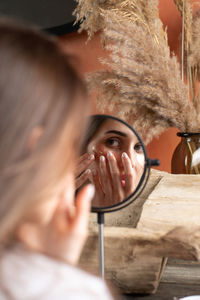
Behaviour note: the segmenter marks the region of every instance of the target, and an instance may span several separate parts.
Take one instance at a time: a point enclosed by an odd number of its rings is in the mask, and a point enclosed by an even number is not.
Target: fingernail
[[[104,156],[100,156],[100,160],[101,162],[105,162],[105,157]]]
[[[92,201],[92,197],[93,198],[95,193],[95,189],[94,185],[90,184],[87,186],[87,195]]]
[[[94,154],[92,154],[87,158],[90,160],[94,160],[95,158]]]
[[[122,154],[122,158],[128,158],[128,157],[127,153],[123,152]]]
[[[89,169],[88,169],[84,172],[88,175],[92,174],[91,173],[91,170]]]
[[[108,151],[107,153],[107,157],[112,157],[113,153],[112,155],[112,152]]]

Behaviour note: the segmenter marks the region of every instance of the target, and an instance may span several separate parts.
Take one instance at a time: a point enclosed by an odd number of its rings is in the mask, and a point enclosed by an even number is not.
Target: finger
[[[79,164],[86,159],[88,159],[90,155],[90,153],[85,153],[78,158],[78,162],[77,163]]]
[[[107,153],[107,157],[109,165],[111,175],[112,179],[113,195],[114,198],[116,202],[124,200],[123,199],[123,190],[121,182],[120,173],[115,156],[110,151]]]
[[[103,190],[106,196],[106,198],[108,198],[112,197],[112,189],[110,181],[110,177],[107,170],[106,161],[105,156],[100,156],[100,166],[99,164],[100,168],[99,167],[100,171],[100,179],[102,187]]]
[[[93,169],[92,172],[92,181],[95,187],[96,193],[100,193],[102,192],[102,188],[100,182],[98,171],[95,169]]]
[[[81,189],[76,198],[76,211],[74,217],[68,221],[66,240],[67,244],[67,249],[65,245],[64,251],[66,249],[65,253],[66,261],[71,263],[72,264],[76,264],[79,258],[86,239],[88,234],[89,212],[90,214],[91,201],[94,195],[94,188],[95,187],[90,184]]]
[[[103,190],[102,187],[101,182],[100,184],[99,174],[96,169],[93,169],[92,172],[90,179],[93,184],[94,184],[95,188],[95,195],[92,203],[94,207],[99,207],[106,206],[105,199],[105,195]]]
[[[50,223],[54,225],[57,229],[59,233],[65,234],[68,223],[68,220],[70,220],[74,217],[75,213],[75,208],[73,204],[69,205],[66,206],[65,200],[64,191],[63,191],[56,206],[55,210]]]
[[[91,170],[89,169],[86,170],[86,171],[81,174],[78,178],[77,177],[75,181],[76,189],[77,189],[86,182],[87,179],[90,179],[91,174]]]
[[[73,225],[76,219],[77,211],[77,205],[76,201],[80,202],[79,201],[84,193],[85,190],[87,193],[87,189],[84,188],[91,185],[87,185],[78,192],[76,199],[74,202],[66,206],[64,199],[64,195],[61,195],[60,199],[57,205],[51,220],[52,224],[56,224],[57,229],[59,229],[59,232],[65,234],[66,230],[73,230]]]
[[[75,177],[79,176],[82,172],[86,170],[89,166],[95,159],[95,158],[94,154],[85,153],[85,154],[80,157],[77,163],[77,165],[75,169]]]
[[[86,229],[87,229],[89,217],[90,210],[91,206],[91,202],[94,196],[95,190],[94,186],[91,184],[86,185],[88,186],[83,187],[83,189],[81,189],[76,198],[76,215],[74,219],[75,229],[78,231],[82,231]]]
[[[126,196],[128,196],[133,192],[135,188],[134,175],[135,172],[132,166],[131,160],[127,154],[128,153],[123,152],[122,155],[122,163],[124,168],[125,176],[125,188]]]

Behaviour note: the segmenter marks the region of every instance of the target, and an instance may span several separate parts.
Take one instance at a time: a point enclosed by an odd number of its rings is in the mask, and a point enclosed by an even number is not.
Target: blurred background
[[[74,54],[77,58],[77,67],[80,73],[84,76],[86,73],[102,69],[104,67],[99,63],[99,58],[108,56],[108,53],[102,49],[100,41],[100,34],[96,33],[94,37],[89,41],[87,43],[87,36],[86,32],[78,33],[78,25],[73,26],[74,20],[72,13],[77,3],[73,0],[1,0],[0,2],[0,14],[4,16],[12,16],[34,23],[41,29],[58,36],[60,45],[69,53]],[[176,136],[177,128],[171,128],[162,133],[158,138],[154,138],[152,142],[147,147],[147,152],[150,157],[160,159],[161,165],[156,168],[164,171],[171,172],[171,158],[174,150],[180,139]],[[174,0],[160,0],[159,3],[160,17],[165,27],[167,26],[169,44],[171,51],[175,53],[179,59],[180,55],[181,39],[181,17],[173,1]],[[93,104],[93,113],[97,112]],[[91,96],[91,102],[93,103],[93,100]],[[190,1],[195,2],[195,0]]]

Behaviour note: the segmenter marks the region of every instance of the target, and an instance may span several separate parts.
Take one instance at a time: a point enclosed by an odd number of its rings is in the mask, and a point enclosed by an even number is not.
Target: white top
[[[197,295],[195,296],[190,296],[179,299],[181,300],[200,300],[200,294],[199,296]]]
[[[91,299],[100,300],[112,300],[112,297],[106,285],[102,280],[79,269],[41,254],[28,251],[20,246],[18,246],[10,250],[4,251],[0,258],[0,300],[8,299],[17,300],[87,300],[93,300]]]

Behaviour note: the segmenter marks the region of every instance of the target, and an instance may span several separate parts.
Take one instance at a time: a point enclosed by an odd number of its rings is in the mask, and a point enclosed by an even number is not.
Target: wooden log
[[[176,175],[168,174],[162,178],[151,194],[149,196],[143,207],[142,214],[139,222],[137,228],[144,231],[151,232],[160,232],[165,233],[177,227],[182,227],[187,230],[191,228],[196,228],[200,226],[200,175]]]
[[[105,264],[106,278],[110,280],[125,293],[153,293],[156,291],[168,257],[172,257],[190,260],[200,260],[200,175],[174,175],[153,171],[150,181],[146,189],[139,199],[126,208],[118,212],[106,215],[105,238]],[[91,214],[90,231],[89,238],[80,261],[81,266],[96,273],[98,272],[98,249],[96,216]]]
[[[191,261],[179,259],[170,258],[165,268],[161,281],[166,284],[170,284],[173,286],[180,285],[180,284],[188,286],[198,287],[198,295],[200,292],[200,264],[195,261]]]
[[[137,230],[124,227],[105,227],[104,233],[105,251],[105,278],[110,281],[124,293],[152,293],[156,291],[159,283],[163,268],[166,262],[166,259],[146,254],[142,255],[140,252],[140,244],[139,246],[134,242],[141,239],[141,237]],[[80,266],[93,274],[98,274],[98,234],[97,227],[91,231],[85,248],[81,258]]]
[[[170,257],[165,268],[160,282],[164,284],[171,284],[172,288],[177,289],[180,285],[191,286],[193,290],[193,292],[198,290],[200,292],[200,260],[200,175],[171,175],[171,174],[162,178],[145,203],[140,220],[137,227],[139,231],[149,232],[149,234],[160,234],[160,239],[151,241],[148,245],[150,253],[157,256],[166,256]]]

